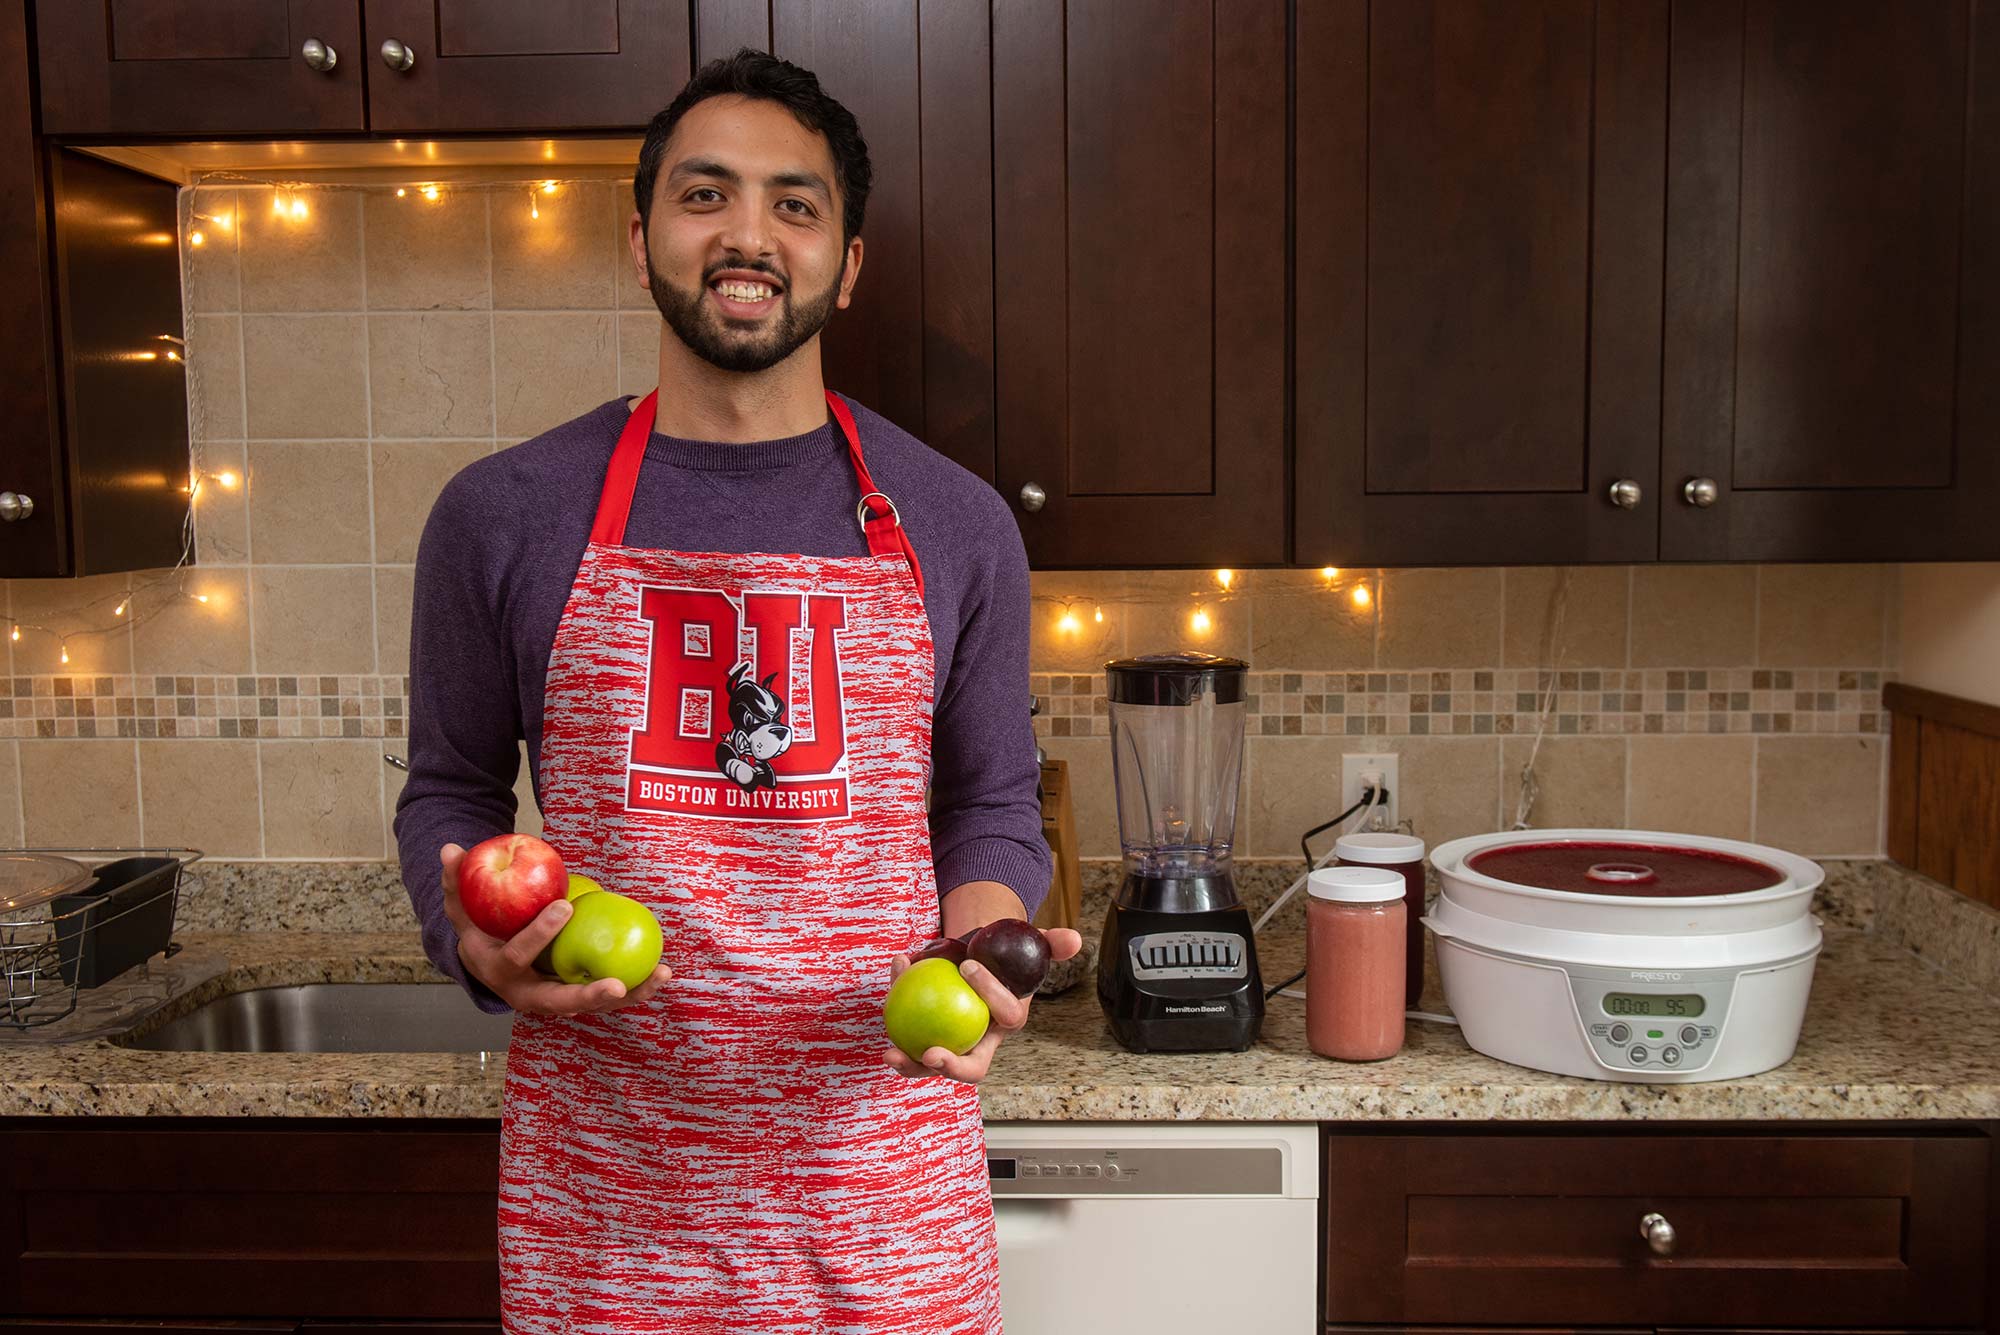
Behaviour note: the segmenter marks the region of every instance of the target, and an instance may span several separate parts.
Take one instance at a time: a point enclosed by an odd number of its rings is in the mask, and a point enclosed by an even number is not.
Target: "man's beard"
[[[758,331],[730,327],[717,309],[704,301],[710,277],[705,273],[702,285],[691,294],[675,288],[653,267],[648,254],[647,273],[652,297],[671,330],[698,356],[720,370],[754,374],[779,363],[820,332],[829,318],[840,289],[840,274],[820,297],[794,306],[792,287],[787,283],[779,294],[769,299],[783,303],[777,318]],[[715,266],[715,273],[727,269],[771,272],[755,265],[729,264]]]

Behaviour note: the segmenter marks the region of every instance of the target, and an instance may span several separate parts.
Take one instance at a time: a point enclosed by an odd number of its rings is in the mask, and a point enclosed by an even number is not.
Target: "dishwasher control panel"
[[[1284,1194],[1284,1155],[1279,1147],[1094,1147],[1054,1144],[1046,1146],[1012,1146],[1003,1151],[988,1148],[989,1179],[994,1196],[1165,1195],[1274,1196]]]

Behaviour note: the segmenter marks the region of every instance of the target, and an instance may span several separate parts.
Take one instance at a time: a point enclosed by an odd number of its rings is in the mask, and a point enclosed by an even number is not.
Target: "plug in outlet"
[[[1338,810],[1345,810],[1362,799],[1367,779],[1378,776],[1388,790],[1387,802],[1376,807],[1368,828],[1394,829],[1397,825],[1400,793],[1399,756],[1394,753],[1351,753],[1342,756],[1342,782]]]

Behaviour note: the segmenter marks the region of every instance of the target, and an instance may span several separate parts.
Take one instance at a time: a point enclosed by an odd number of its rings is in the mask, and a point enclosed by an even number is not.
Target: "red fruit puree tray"
[[[1690,897],[1747,893],[1778,885],[1786,878],[1783,872],[1762,862],[1721,852],[1630,843],[1557,841],[1507,845],[1478,852],[1467,861],[1468,869],[1514,884],[1576,893],[1645,898]]]

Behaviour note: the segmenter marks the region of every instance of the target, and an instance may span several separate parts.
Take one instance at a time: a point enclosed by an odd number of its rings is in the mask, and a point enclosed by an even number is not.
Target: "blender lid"
[[[1244,701],[1248,666],[1243,660],[1194,652],[1147,655],[1116,660],[1106,663],[1108,699],[1115,704],[1187,706],[1212,695],[1215,704],[1232,704]]]

